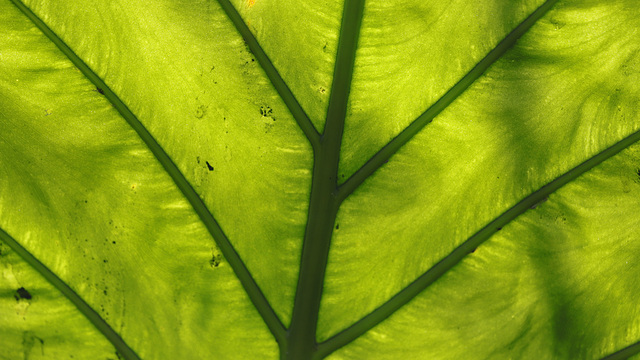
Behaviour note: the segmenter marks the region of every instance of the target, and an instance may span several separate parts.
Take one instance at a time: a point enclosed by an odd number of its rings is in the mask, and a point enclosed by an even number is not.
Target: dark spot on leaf
[[[101,94],[104,95],[104,93],[103,89],[99,88],[101,87],[96,87],[96,91]]]
[[[22,299],[29,300],[33,299],[32,298],[32,295],[23,287],[20,288],[16,290],[16,295],[14,295],[15,299],[18,301]]]
[[[206,160],[206,164],[209,171],[213,171],[214,169],[213,165],[212,167],[211,164],[207,161]]]
[[[221,262],[222,258],[223,257],[219,254],[214,254],[210,260],[209,261],[210,266],[213,268],[215,268],[219,266]]]
[[[272,109],[268,106],[261,106],[260,108],[260,112],[261,116],[266,117],[271,116],[272,114]]]
[[[204,117],[206,115],[208,107],[204,105],[200,105],[196,110],[195,115],[196,118],[200,119]]]
[[[554,18],[552,18],[551,17],[550,22],[554,27],[555,30],[559,30],[563,28],[565,25],[565,23],[564,22]]]
[[[502,230],[502,227],[498,227],[497,230],[498,231]]]
[[[339,228],[339,224],[336,224],[336,227],[335,227],[337,231]]]
[[[477,249],[478,248],[473,248],[475,249],[471,250],[471,253],[474,253]]]
[[[112,244],[116,244],[116,241],[112,241]]]
[[[640,176],[640,169],[637,169],[636,172],[636,174],[639,178]]]

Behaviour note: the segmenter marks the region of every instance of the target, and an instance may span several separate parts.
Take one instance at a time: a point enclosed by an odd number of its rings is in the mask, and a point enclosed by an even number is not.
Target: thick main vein
[[[70,60],[96,87],[100,89],[105,97],[112,103],[114,107],[136,132],[160,163],[189,202],[211,235],[243,286],[250,299],[274,336],[279,342],[284,340],[285,330],[282,324],[238,254],[205,204],[169,156],[151,134],[125,104],[71,48],[67,45],[37,16],[19,0],[10,0],[70,59]]]
[[[337,189],[337,178],[340,148],[355,59],[355,55],[364,8],[364,0],[345,0],[332,86],[324,132],[321,138],[319,147],[314,152],[314,166],[308,218],[302,252],[300,268],[290,328],[288,334],[288,344],[284,358],[307,360],[315,357],[317,324],[325,273],[336,214],[340,203],[336,197]]]
[[[346,198],[393,155],[456,99],[494,63],[526,32],[555,4],[558,0],[548,0],[537,9],[511,32],[468,73],[437,101],[407,127],[381,149],[339,187],[339,199],[342,200]]]
[[[303,109],[270,60],[233,5],[227,0],[218,0],[218,2],[243,38],[263,69],[276,90],[290,111],[296,121],[315,150],[319,147],[320,135]]]
[[[0,229],[0,240],[4,242],[14,251],[26,261],[31,267],[37,271],[51,284],[76,306],[76,307],[113,345],[119,354],[128,360],[141,360],[138,356],[124,341],[116,331],[88,304],[72,289],[54,273],[27,250],[23,247],[12,237],[2,229]]]
[[[319,345],[319,352],[325,356],[352,341],[387,318],[414,298],[462,260],[462,259],[503,227],[525,212],[541,202],[551,194],[576,178],[640,140],[640,131],[638,131],[609,147],[558,177],[523,199],[484,227],[456,248],[451,253],[382,305],[346,329]],[[636,346],[632,350],[640,352],[640,347]]]

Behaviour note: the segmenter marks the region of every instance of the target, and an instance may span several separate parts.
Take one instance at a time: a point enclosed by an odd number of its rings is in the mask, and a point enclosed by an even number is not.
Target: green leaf
[[[635,0],[394,1],[376,0],[319,1],[247,0],[137,2],[0,0],[0,359],[341,359],[628,358],[640,352],[640,236],[640,84],[640,20]]]

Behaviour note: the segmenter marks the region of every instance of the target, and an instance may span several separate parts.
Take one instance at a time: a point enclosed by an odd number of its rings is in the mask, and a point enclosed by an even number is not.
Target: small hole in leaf
[[[206,160],[206,164],[209,171],[213,171],[214,169],[214,167],[207,161]]]

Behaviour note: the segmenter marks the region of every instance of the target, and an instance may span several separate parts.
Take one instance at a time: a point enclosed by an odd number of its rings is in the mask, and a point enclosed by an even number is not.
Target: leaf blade
[[[445,109],[477,79],[496,61],[532,26],[558,1],[551,0],[545,2],[522,22],[501,41],[494,48],[448,91],[407,127],[385,145],[363,165],[359,168],[345,181],[340,185],[339,198],[345,199],[372,174],[387,162],[390,157],[395,153],[424,127],[432,121],[439,113]]]
[[[403,0],[399,2],[369,1],[364,19],[362,45],[356,63],[353,94],[350,101],[348,119],[346,124],[340,170],[340,182],[348,178],[369,159],[431,106],[472,69],[516,27],[545,2],[544,0],[522,0],[507,2],[490,0],[479,3],[424,1]]]
[[[0,228],[0,240],[6,244],[21,257],[33,268],[38,272],[52,285],[66,297],[108,340],[114,346],[118,353],[128,360],[140,360],[138,356],[101,316],[91,307],[72,289],[49,269],[39,261],[7,233]],[[32,296],[28,295],[29,299]]]
[[[546,201],[549,196],[561,188],[595,167],[626,149],[640,140],[640,131],[638,131],[601,152],[547,184],[522,200],[485,226],[410,284],[397,293],[393,297],[376,309],[344,330],[319,345],[319,353],[327,355],[354,340],[379,324],[411,301],[422,292],[443,276],[467,256],[504,227],[530,209],[534,209],[540,204]]]
[[[338,214],[329,264],[320,321],[326,339],[368,314],[421,275],[463,242],[522,199],[574,167],[637,130],[635,105],[639,90],[622,71],[627,64],[637,61],[637,47],[617,24],[625,24],[633,29],[637,25],[629,10],[620,11],[621,3],[608,5],[605,11],[597,4],[560,4],[539,21],[520,41],[466,91],[344,202]],[[555,23],[557,19],[565,23],[560,31]],[[599,21],[600,27],[594,27],[590,21]]]
[[[413,301],[371,332],[338,352],[334,358],[357,357],[363,346],[372,347],[382,338],[394,345],[376,358],[389,358],[395,351],[410,356],[414,354],[440,354],[448,348],[445,358],[471,357],[476,358],[513,356],[525,358],[603,357],[636,342],[640,334],[633,325],[637,322],[635,303],[627,301],[637,294],[638,264],[633,260],[638,250],[636,234],[639,225],[635,211],[638,205],[637,196],[640,189],[637,172],[640,146],[637,143],[609,158],[550,195],[548,201],[524,213],[497,233]],[[406,337],[412,323],[411,318],[417,316],[425,324],[415,337]],[[464,317],[445,310],[451,306],[460,310]],[[449,300],[445,305],[440,298]]]
[[[211,213],[182,173],[152,135],[112,90],[50,29],[32,12],[18,0],[12,0],[15,5],[61,50],[100,91],[110,102],[141,138],[182,192],[209,231],[218,246],[240,280],[252,301],[276,338],[281,341],[284,337],[285,329],[236,251]]]
[[[2,57],[0,76],[0,192],[0,224],[11,236],[62,279],[108,322],[141,357],[203,357],[216,347],[220,357],[247,356],[277,356],[277,345],[202,223],[168,175],[138,136],[105,98],[42,33],[7,0],[0,3],[9,21],[3,22]],[[232,324],[236,331],[220,331]],[[216,334],[204,339],[199,337],[203,333]]]
[[[249,28],[244,22],[235,8],[229,0],[217,0],[234,24],[236,28],[242,35],[252,52],[255,56],[284,102],[311,144],[316,149],[319,145],[320,135],[292,92],[282,78],[273,64],[251,32]]]

